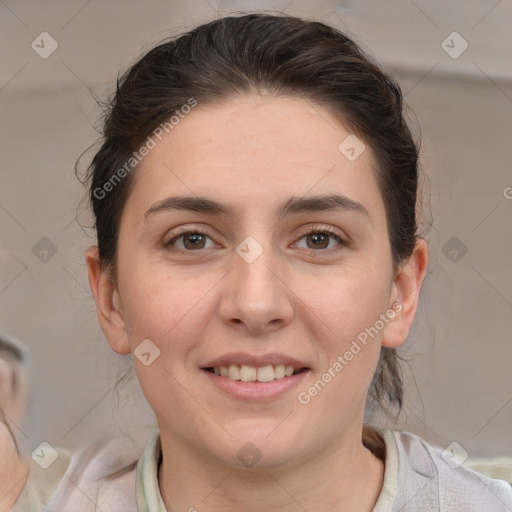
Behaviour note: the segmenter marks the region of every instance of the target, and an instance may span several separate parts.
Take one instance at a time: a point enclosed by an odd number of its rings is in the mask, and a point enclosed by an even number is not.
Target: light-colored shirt
[[[384,454],[385,464],[383,487],[372,512],[405,512],[409,511],[434,512],[512,512],[512,486],[505,481],[488,478],[458,463],[455,458],[443,454],[441,449],[430,444],[414,434],[371,426],[383,440],[379,452]],[[155,433],[143,452],[134,457],[133,447],[130,454],[126,440],[121,439],[113,440],[103,447],[93,447],[73,457],[69,468],[44,512],[97,512],[167,512],[158,486],[158,466],[161,459],[161,447],[159,434]]]
[[[44,507],[54,493],[58,485],[62,479],[69,465],[71,456],[70,452],[61,448],[56,448],[57,458],[47,467],[43,467],[34,460],[30,462],[29,472],[25,486],[10,510],[12,512],[31,512],[42,511]]]
[[[157,433],[149,443],[137,466],[136,477],[136,490],[137,504],[139,512],[167,512],[166,508],[160,493],[158,482],[158,466],[161,456],[161,449],[160,438]],[[383,448],[386,452],[384,481],[382,489],[377,502],[372,512],[391,512],[397,488],[398,480],[398,454],[392,431],[384,429],[382,432],[385,444]],[[190,509],[202,509],[199,505],[196,507],[192,504]]]

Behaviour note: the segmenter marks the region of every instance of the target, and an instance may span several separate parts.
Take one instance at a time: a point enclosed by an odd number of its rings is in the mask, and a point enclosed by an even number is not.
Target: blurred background
[[[0,5],[0,328],[20,340],[30,352],[29,369],[31,390],[28,417],[15,428],[17,435],[31,450],[44,441],[71,449],[100,436],[121,433],[143,439],[154,425],[154,419],[133,377],[116,387],[116,382],[130,365],[130,360],[112,353],[99,328],[89,287],[83,253],[94,241],[91,231],[80,227],[91,224],[82,186],[74,176],[74,164],[81,152],[97,141],[100,111],[95,99],[104,100],[114,87],[116,76],[161,39],[183,32],[199,24],[236,11],[279,11],[324,22],[348,33],[383,65],[401,84],[413,132],[422,135],[423,193],[431,198],[421,204],[423,222],[434,221],[428,235],[431,254],[429,268],[414,329],[402,352],[411,361],[405,369],[406,399],[404,410],[395,427],[414,432],[443,448],[456,441],[471,457],[512,455],[511,427],[512,423],[512,143],[512,3],[508,1],[429,0],[263,1],[208,0],[128,1],[69,0],[65,1],[1,0]],[[90,161],[87,154],[81,169]]]

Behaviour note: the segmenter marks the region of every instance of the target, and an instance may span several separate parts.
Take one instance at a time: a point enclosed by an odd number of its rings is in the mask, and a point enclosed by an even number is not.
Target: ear
[[[102,270],[99,255],[98,247],[94,246],[89,248],[86,252],[86,261],[88,269],[89,284],[95,300],[99,324],[111,347],[116,353],[123,354],[128,354],[131,352],[125,324],[119,292],[117,286],[113,283],[112,279],[105,270]]]
[[[382,346],[393,348],[399,346],[405,342],[410,332],[414,319],[417,307],[422,283],[426,274],[428,262],[428,248],[424,239],[418,237],[412,255],[403,263],[399,267],[393,283],[390,298],[390,309],[394,310],[395,315],[386,325],[382,340]]]

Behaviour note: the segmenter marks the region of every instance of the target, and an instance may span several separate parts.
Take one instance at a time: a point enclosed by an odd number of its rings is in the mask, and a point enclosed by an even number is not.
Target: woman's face
[[[404,292],[411,282],[393,275],[384,204],[376,180],[376,160],[369,145],[360,154],[362,141],[346,138],[352,134],[320,107],[299,98],[248,96],[221,105],[196,107],[156,144],[135,172],[133,187],[122,214],[118,244],[117,281],[108,320],[99,318],[113,348],[119,353],[131,352],[142,389],[156,415],[163,440],[174,439],[215,460],[239,467],[247,454],[264,467],[283,467],[350,439],[360,442],[366,396],[383,344],[394,347],[405,340],[415,305],[401,312],[391,309],[396,299],[412,300]],[[232,365],[230,376],[236,378],[243,363],[241,382],[204,369]],[[297,375],[284,378],[278,364],[306,370]],[[255,378],[270,382],[247,382]],[[178,203],[173,197],[189,198]]]

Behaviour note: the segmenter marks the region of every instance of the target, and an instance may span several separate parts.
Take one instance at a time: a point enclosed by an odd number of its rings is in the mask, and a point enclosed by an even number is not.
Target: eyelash
[[[305,237],[312,234],[326,234],[335,239],[340,244],[337,247],[329,249],[304,249],[311,252],[316,256],[320,256],[324,253],[329,253],[338,250],[342,247],[348,247],[349,243],[342,239],[333,229],[320,225],[310,228],[299,236],[298,241]],[[172,252],[184,252],[192,254],[196,253],[198,254],[202,252],[202,249],[194,250],[178,249],[173,246],[175,242],[185,235],[190,234],[199,234],[207,237],[211,239],[207,232],[200,228],[185,228],[177,233],[169,240],[164,243],[165,248]]]

